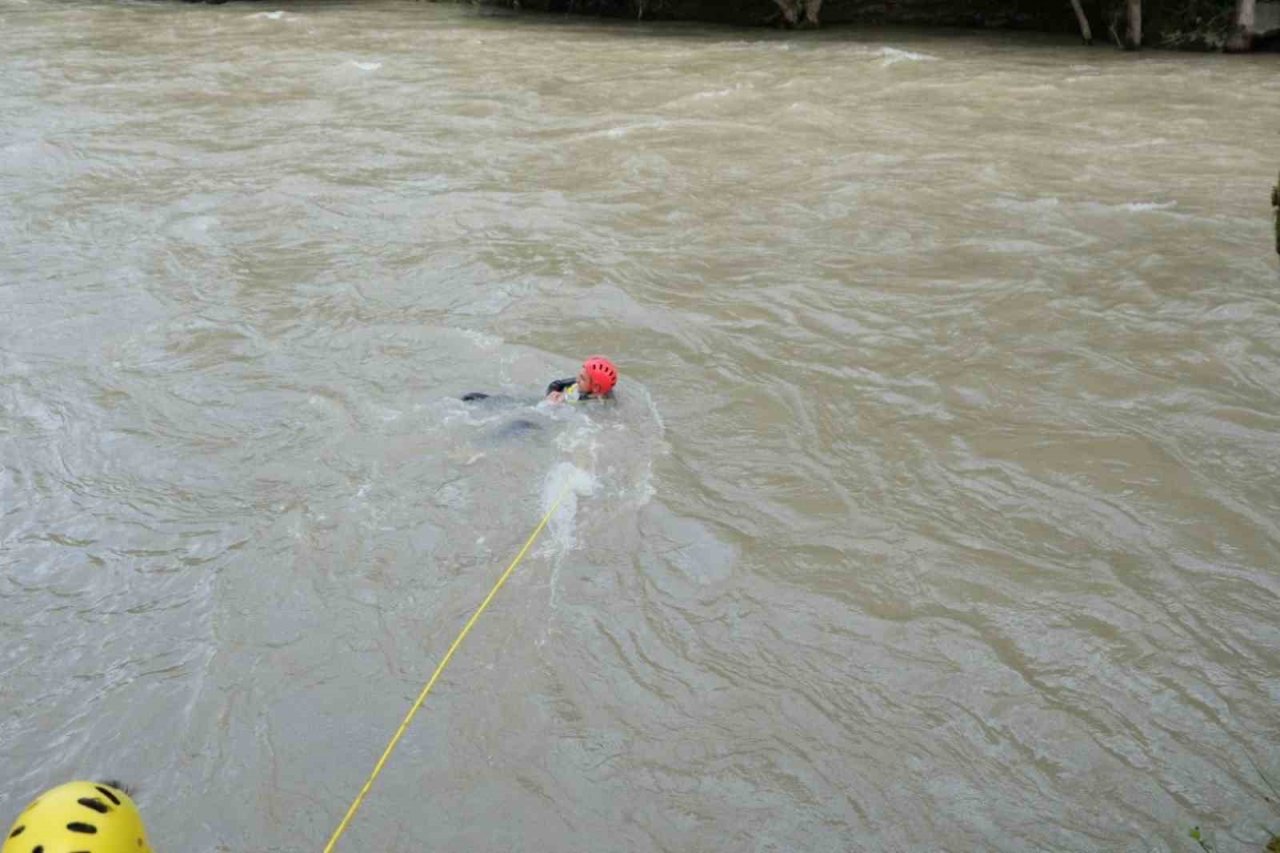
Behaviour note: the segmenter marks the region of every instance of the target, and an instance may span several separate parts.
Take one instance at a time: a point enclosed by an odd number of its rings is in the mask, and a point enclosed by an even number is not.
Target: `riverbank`
[[[1124,48],[1164,48],[1216,51],[1231,49],[1239,51],[1280,49],[1280,2],[1248,3],[1248,28],[1231,42],[1242,16],[1241,0],[1182,0],[1143,7],[1137,0],[940,0],[690,0],[481,0],[482,5],[530,11],[658,20],[698,21],[739,25],[805,28],[837,24],[900,24],[1079,33],[1085,41],[1112,42]]]

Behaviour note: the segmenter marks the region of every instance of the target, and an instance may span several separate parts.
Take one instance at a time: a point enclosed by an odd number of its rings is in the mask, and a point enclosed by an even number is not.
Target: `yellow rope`
[[[569,488],[571,479],[561,490],[548,511],[533,531],[519,552],[492,588],[453,642],[384,751],[364,785],[324,849],[324,853],[331,853],[397,744],[434,685],[454,654],[473,626],[522,559],[551,518]]]

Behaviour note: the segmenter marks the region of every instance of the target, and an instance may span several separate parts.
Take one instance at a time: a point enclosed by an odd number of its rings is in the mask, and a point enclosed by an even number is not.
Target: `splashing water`
[[[543,486],[541,505],[544,512],[550,512],[557,499],[559,503],[555,508],[548,523],[546,545],[541,553],[562,555],[572,549],[576,543],[576,520],[579,496],[588,497],[594,494],[598,481],[595,476],[569,462],[560,462],[549,472]]]
[[[544,482],[541,500],[543,512],[552,512],[547,528],[547,537],[538,555],[550,557],[553,562],[550,581],[550,604],[555,607],[557,583],[563,559],[576,545],[576,521],[579,496],[588,497],[595,493],[598,480],[594,475],[568,462],[561,462],[552,468]]]

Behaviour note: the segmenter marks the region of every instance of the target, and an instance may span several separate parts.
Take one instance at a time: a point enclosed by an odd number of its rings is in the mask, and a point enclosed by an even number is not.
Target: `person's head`
[[[577,382],[580,390],[586,393],[602,395],[610,392],[616,384],[618,377],[618,371],[610,360],[602,356],[591,356],[584,362],[577,378]]]
[[[0,853],[79,853],[151,853],[140,813],[129,794],[114,782],[73,781],[53,788],[36,797],[17,818],[6,836]]]

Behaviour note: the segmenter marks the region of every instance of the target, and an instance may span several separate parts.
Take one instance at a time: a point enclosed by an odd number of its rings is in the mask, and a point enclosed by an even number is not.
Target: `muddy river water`
[[[1280,822],[1263,775],[1280,785],[1280,285],[1267,197],[1277,171],[1277,59],[1115,51],[1042,36],[834,28],[809,34],[491,14],[463,6],[392,2],[204,5],[0,0],[0,824],[43,787],[86,775],[134,784],[157,851],[319,851],[449,643],[562,488],[569,495],[440,681],[345,835],[340,849],[402,851],[1189,851],[1197,824],[1225,851],[1260,850]],[[541,389],[601,351],[623,372],[614,406],[548,406]],[[485,407],[458,401],[472,389],[511,398]]]

